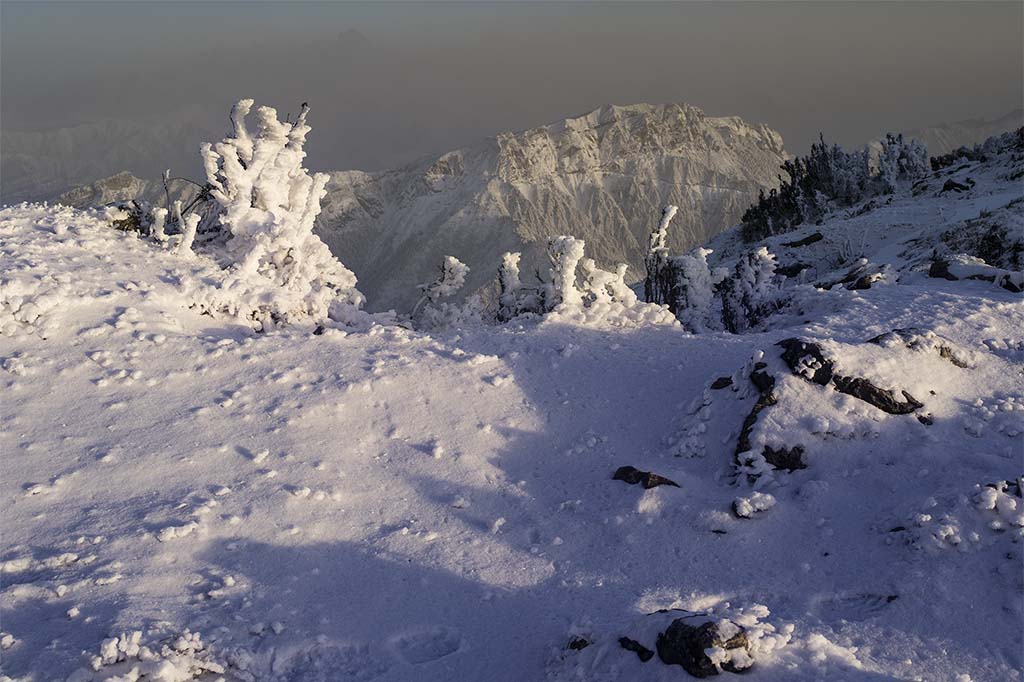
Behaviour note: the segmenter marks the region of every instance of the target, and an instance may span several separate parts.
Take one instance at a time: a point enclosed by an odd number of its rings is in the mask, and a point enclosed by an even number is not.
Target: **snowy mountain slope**
[[[950,272],[991,272],[954,257],[986,243],[991,221],[1019,234],[1024,199],[1014,156],[948,169],[914,190],[765,241],[785,265],[801,259],[816,265],[804,282],[841,278],[863,257],[886,273],[868,288],[784,286],[788,304],[749,334],[686,334],[679,325],[621,329],[568,323],[563,315],[430,336],[381,323],[363,329],[294,325],[256,334],[244,319],[201,313],[221,270],[203,255],[180,256],[110,226],[101,214],[29,204],[0,210],[0,516],[3,520],[0,657],[3,675],[20,680],[99,680],[135,672],[144,680],[665,680],[688,679],[681,667],[663,664],[657,641],[686,610],[743,626],[754,680],[1008,680],[1021,678],[1024,389],[1024,301],[995,282],[926,276],[934,249],[946,246]],[[923,406],[892,415],[818,377],[808,349],[791,370],[778,343],[793,337],[818,346],[837,375],[861,378],[898,396],[903,389]],[[748,435],[752,445],[802,446],[801,469],[737,469],[744,421],[761,398],[752,376],[769,372],[776,384]],[[623,465],[655,473],[677,484],[648,488],[612,478]],[[749,247],[731,232],[715,238],[713,262],[725,264]],[[722,665],[739,651],[708,649]],[[970,189],[937,194],[950,178]]]
[[[712,238],[706,245],[715,252],[708,260],[714,264],[731,264],[741,252],[763,245],[778,259],[779,270],[789,270],[788,284],[821,283],[844,277],[864,258],[874,268],[887,267],[892,273],[891,281],[912,281],[935,260],[964,255],[980,259],[989,266],[1017,271],[1024,269],[1024,138],[1020,131],[1002,134],[1005,150],[983,161],[962,159],[923,178],[897,194],[873,197],[848,208],[833,210],[819,225],[806,224],[795,230],[752,244],[744,244],[739,229],[726,231]]]
[[[586,240],[591,255],[602,265],[629,262],[632,279],[640,277],[650,220],[668,202],[681,207],[672,246],[677,249],[691,248],[734,223],[760,189],[773,186],[784,152],[780,135],[765,126],[748,124],[737,118],[712,118],[690,105],[643,105],[605,106],[581,116],[519,133],[506,133],[481,145],[454,151],[399,170],[377,173],[347,172],[334,173],[318,225],[319,233],[337,255],[357,273],[373,309],[396,307],[404,313],[417,298],[416,285],[431,280],[444,255],[455,255],[471,267],[468,288],[473,291],[491,281],[503,251],[524,251],[524,270],[545,263],[540,252],[548,237],[569,233]]]

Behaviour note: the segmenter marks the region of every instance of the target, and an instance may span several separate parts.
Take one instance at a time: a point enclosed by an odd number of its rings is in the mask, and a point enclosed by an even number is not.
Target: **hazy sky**
[[[1022,105],[1024,3],[664,3],[280,3],[207,2],[0,2],[0,125],[7,130],[42,129],[105,119],[187,119],[222,133],[231,102],[245,96],[293,113],[301,100],[311,102],[310,165],[316,169],[381,168],[466,144],[503,130],[526,128],[587,111],[604,103],[687,102],[713,115],[738,115],[780,130],[790,151],[803,151],[820,129],[837,141],[857,145],[884,132],[979,116],[998,116]]]

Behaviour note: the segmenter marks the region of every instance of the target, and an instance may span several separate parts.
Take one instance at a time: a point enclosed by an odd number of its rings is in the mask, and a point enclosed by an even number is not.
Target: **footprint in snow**
[[[885,609],[898,599],[898,595],[894,594],[853,593],[855,594],[839,594],[827,597],[819,597],[812,606],[812,612],[820,618],[826,621],[844,620],[854,622],[864,621],[881,615]]]
[[[422,629],[409,631],[391,638],[390,643],[393,648],[404,661],[412,665],[418,665],[437,660],[458,651],[462,645],[462,636],[457,630],[441,626],[435,626]]]

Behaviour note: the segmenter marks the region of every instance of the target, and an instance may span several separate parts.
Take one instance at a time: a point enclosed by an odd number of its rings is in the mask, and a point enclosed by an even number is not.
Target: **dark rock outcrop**
[[[726,376],[722,377],[719,377],[714,380],[710,386],[710,388],[714,390],[719,390],[731,386],[733,382],[731,377]]]
[[[862,400],[889,414],[910,414],[924,406],[906,391],[901,391],[904,400],[900,401],[891,391],[877,387],[868,380],[860,377],[847,377],[836,373],[833,361],[825,357],[819,345],[794,338],[789,338],[778,343],[784,350],[782,358],[793,373],[819,385],[826,386],[831,384],[835,390]]]
[[[798,248],[812,244],[822,240],[823,236],[821,232],[815,232],[805,238],[791,242],[784,243],[780,244],[785,247],[794,248]]]
[[[620,637],[618,641],[621,647],[626,650],[634,652],[642,662],[647,662],[654,656],[654,652],[644,646],[635,640],[625,637]]]
[[[707,621],[698,625],[691,625],[681,618],[673,621],[664,633],[659,634],[656,646],[659,657],[664,663],[681,665],[690,675],[701,678],[719,674],[719,668],[707,655],[706,650],[717,646],[727,651],[738,649],[748,650],[749,645],[744,628],[727,621],[736,633],[724,640],[719,631],[719,622]],[[721,669],[731,672],[739,672],[746,669],[736,667],[730,660],[721,664]]]
[[[632,485],[641,484],[646,489],[650,489],[662,485],[680,487],[677,483],[667,478],[651,472],[643,471],[631,466],[622,466],[617,469],[613,475],[613,480],[620,480]]]

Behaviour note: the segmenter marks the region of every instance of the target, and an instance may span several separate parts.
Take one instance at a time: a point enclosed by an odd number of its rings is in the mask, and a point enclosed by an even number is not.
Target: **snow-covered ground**
[[[805,282],[848,270],[854,250],[885,271],[868,290],[794,288],[796,302],[752,334],[688,334],[679,326],[613,327],[559,316],[426,334],[391,324],[288,326],[257,333],[240,319],[204,314],[204,304],[222,293],[218,266],[203,255],[178,254],[112,228],[100,213],[25,204],[0,211],[0,517],[2,521],[0,659],[5,680],[293,680],[667,680],[687,677],[682,668],[642,658],[618,642],[624,636],[649,649],[680,609],[728,618],[748,629],[753,680],[1008,680],[1022,677],[1021,473],[1024,466],[1024,305],[1020,295],[987,281],[934,279],[913,271],[917,252],[983,210],[1003,213],[1012,230],[1020,230],[1020,183],[995,166],[957,170],[980,181],[970,192],[937,194],[945,175],[929,190],[766,242],[785,264],[801,256],[815,267]],[[924,403],[910,414],[893,414],[788,371],[777,342],[795,337],[819,344],[845,376],[861,377]],[[760,359],[775,378],[775,403],[763,408],[749,437],[757,444],[801,445],[804,469],[736,472],[737,438],[759,396],[748,378]],[[678,484],[646,488],[612,478],[623,465],[653,472]],[[739,253],[728,234],[715,246],[723,258]],[[783,247],[817,231],[827,237],[804,247]],[[895,329],[916,330],[865,343]]]

